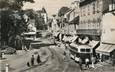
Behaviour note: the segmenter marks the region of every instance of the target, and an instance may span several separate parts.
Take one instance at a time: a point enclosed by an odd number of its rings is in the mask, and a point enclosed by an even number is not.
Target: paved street
[[[38,41],[42,41],[38,44],[42,45],[38,48],[40,49],[34,49],[27,52],[23,51],[20,50],[19,52],[18,50],[16,55],[6,55],[4,56],[8,59],[2,60],[2,64],[4,64],[8,63],[10,66],[10,72],[114,72],[114,68],[110,65],[106,64],[103,66],[104,63],[101,64],[103,65],[99,64],[94,65],[98,68],[94,69],[91,69],[93,68],[85,70],[85,66],[84,68],[83,66],[84,70],[80,71],[79,65],[73,61],[73,60],[68,57],[65,57],[64,53],[65,49],[63,44],[60,45],[60,48],[59,46],[51,45],[49,41],[47,39],[43,39],[43,38]],[[31,67],[27,67],[26,64],[29,60],[30,62],[31,55],[34,54],[35,54],[35,59],[37,54],[35,53],[39,53],[41,57],[42,63],[38,65],[37,64],[35,61],[35,66]],[[46,54],[42,54],[45,52],[46,52]]]

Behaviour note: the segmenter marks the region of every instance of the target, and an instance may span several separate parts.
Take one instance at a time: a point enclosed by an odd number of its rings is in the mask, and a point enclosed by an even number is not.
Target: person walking
[[[28,62],[27,61],[27,66],[30,67],[30,63]]]
[[[113,54],[112,57],[112,66],[115,66],[115,56]]]
[[[86,63],[85,68],[86,66],[89,70],[89,59],[87,57],[85,60],[85,65]]]
[[[96,58],[92,56],[91,58],[92,64],[92,68],[96,68],[95,67],[94,65],[95,61]]]
[[[31,60],[31,65],[34,66],[34,59],[35,61],[34,55],[32,55]]]
[[[80,70],[84,70],[82,68],[82,60],[79,56],[79,64]]]
[[[41,61],[39,54],[38,53],[37,60],[38,65]]]

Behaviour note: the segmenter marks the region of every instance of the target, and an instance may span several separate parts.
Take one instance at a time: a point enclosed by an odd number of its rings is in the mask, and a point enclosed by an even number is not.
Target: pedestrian
[[[112,57],[112,66],[115,66],[115,58],[113,54]]]
[[[85,60],[85,68],[86,66],[89,70],[89,59],[87,57]]]
[[[27,66],[30,67],[30,63],[28,62],[27,61]]]
[[[4,57],[5,55],[3,52],[2,55],[2,59],[6,58]]]
[[[34,59],[35,61],[34,55],[32,55],[31,60],[31,65],[34,66]]]
[[[37,60],[38,65],[41,61],[39,54],[38,53]]]
[[[79,63],[79,57],[76,56],[75,59],[76,62]]]
[[[80,70],[84,70],[82,68],[82,60],[83,59],[79,58],[79,64]]]
[[[64,54],[63,60],[66,60],[66,52],[64,50],[63,56]]]
[[[2,52],[0,52],[0,59],[4,58],[2,56]]]
[[[92,56],[91,58],[92,64],[92,68],[95,68],[94,64],[96,61],[95,62],[95,57]]]

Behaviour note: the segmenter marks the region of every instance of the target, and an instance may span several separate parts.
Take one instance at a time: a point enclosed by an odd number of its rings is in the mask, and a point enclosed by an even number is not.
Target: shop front
[[[79,37],[75,35],[73,36],[68,36],[64,35],[63,40],[62,38],[63,42],[67,43],[71,43],[77,40],[78,38]]]
[[[100,61],[104,61],[111,60],[112,59],[112,55],[115,55],[113,54],[115,50],[115,45],[109,44],[107,44],[101,43],[99,47],[96,49],[96,53],[99,55]]]

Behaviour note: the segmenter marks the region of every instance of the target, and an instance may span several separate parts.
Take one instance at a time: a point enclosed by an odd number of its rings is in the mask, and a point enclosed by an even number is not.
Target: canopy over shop
[[[78,39],[78,36],[66,36],[66,34],[63,38],[63,41],[66,42],[71,43]]]
[[[104,43],[100,44],[100,45],[96,50],[96,52],[102,54],[110,56],[111,54],[115,49],[115,45],[107,44],[102,44]]]

